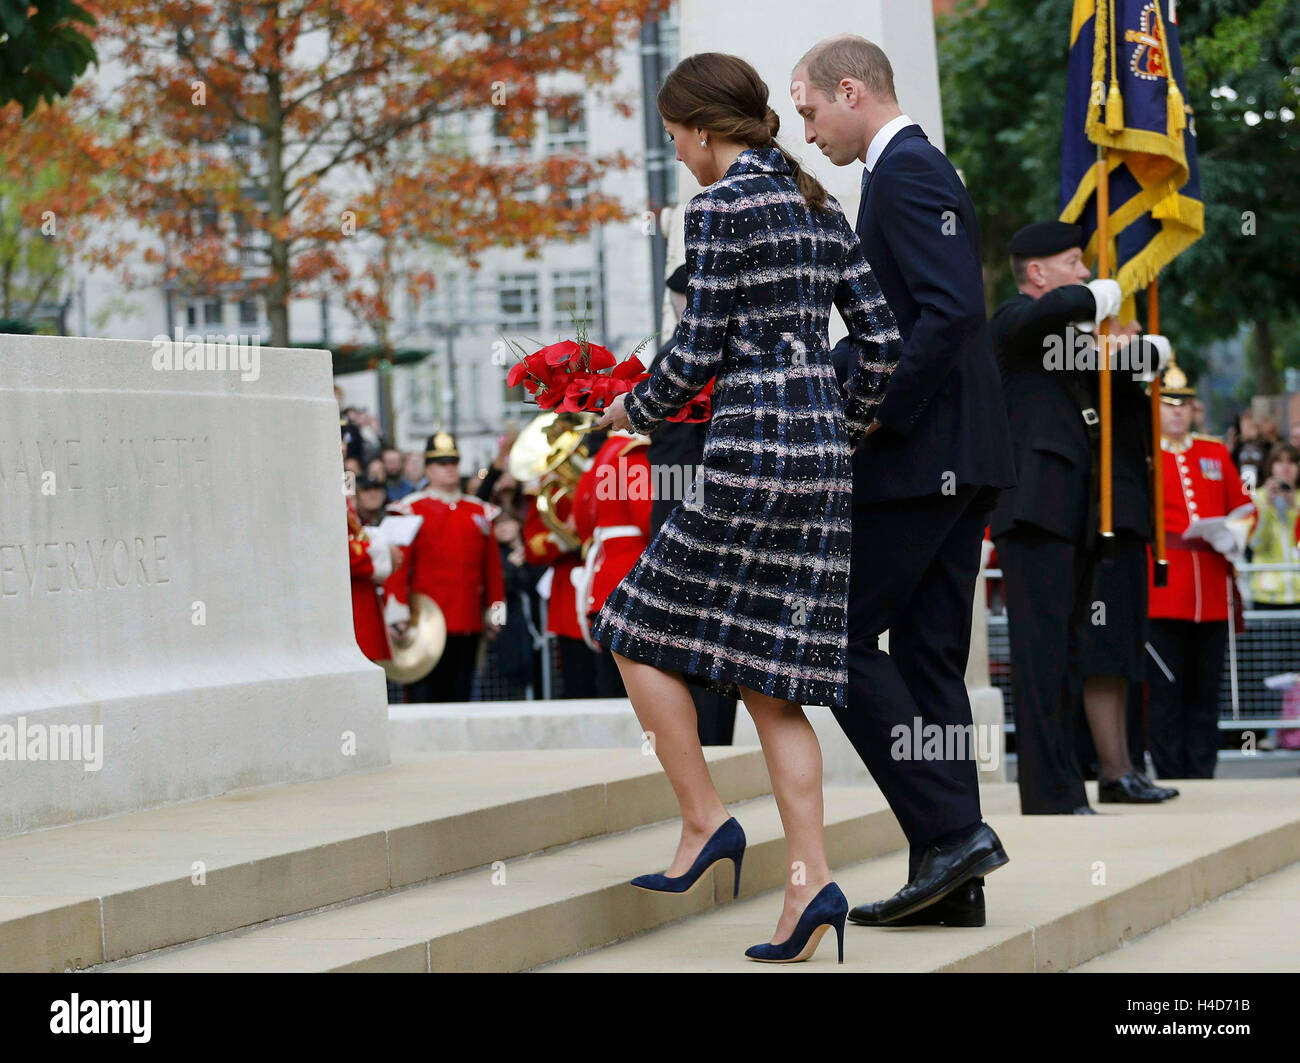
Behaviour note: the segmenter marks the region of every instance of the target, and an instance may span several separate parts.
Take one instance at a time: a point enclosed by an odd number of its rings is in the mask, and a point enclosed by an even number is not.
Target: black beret
[[[682,294],[686,294],[687,290],[687,271],[685,265],[681,265],[669,275],[666,281],[666,286],[668,290]]]
[[[1011,254],[1022,257],[1047,257],[1075,248],[1081,248],[1084,243],[1084,234],[1080,226],[1057,221],[1035,222],[1024,227],[1014,234],[1008,243],[1008,249]]]

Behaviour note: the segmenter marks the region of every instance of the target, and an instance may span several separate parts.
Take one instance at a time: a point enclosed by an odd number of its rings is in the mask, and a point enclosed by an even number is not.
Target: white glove
[[[1149,334],[1134,341],[1140,343],[1142,338],[1155,347],[1158,353],[1158,362],[1153,371],[1149,370],[1140,375],[1140,380],[1149,381],[1163,373],[1172,358],[1172,348],[1170,342],[1165,336],[1158,334]]]
[[[1118,315],[1122,305],[1122,291],[1117,281],[1106,279],[1099,279],[1088,282],[1087,286],[1093,295],[1096,309],[1095,322],[1080,323],[1081,331],[1092,332],[1104,319]]]
[[[387,602],[384,611],[384,616],[386,624],[393,626],[398,623],[410,623],[410,610],[408,605],[390,597]]]
[[[377,584],[382,584],[391,576],[393,569],[393,563],[391,549],[382,539],[376,539],[368,542],[368,553],[372,561],[374,569],[372,576],[372,581]]]

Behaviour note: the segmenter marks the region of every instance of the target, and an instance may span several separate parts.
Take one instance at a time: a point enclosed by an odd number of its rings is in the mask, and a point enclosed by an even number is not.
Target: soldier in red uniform
[[[374,661],[387,660],[391,654],[380,598],[380,587],[392,572],[392,557],[388,547],[370,541],[356,512],[352,498],[347,498],[347,519],[354,629],[359,647],[368,659]]]
[[[1215,541],[1184,535],[1193,521],[1249,512],[1253,507],[1224,443],[1212,437],[1190,433],[1192,389],[1176,364],[1165,372],[1162,400],[1162,452],[1168,583],[1164,588],[1149,584],[1152,665],[1149,669],[1149,746],[1159,778],[1212,778],[1218,749],[1218,696],[1231,616],[1229,590],[1234,574],[1230,559],[1235,540],[1221,532]]]
[[[397,602],[407,605],[411,591],[429,596],[442,610],[446,626],[446,645],[438,664],[426,678],[406,687],[407,703],[469,701],[479,646],[485,630],[491,639],[505,623],[505,593],[501,560],[491,524],[499,508],[460,491],[459,452],[450,433],[438,432],[428,440],[425,456],[429,487],[390,504],[389,513],[420,516],[424,520],[400,567],[389,580],[386,589]]]
[[[526,562],[531,565],[550,567],[537,591],[547,598],[547,632],[554,637],[559,658],[564,697],[569,698],[591,698],[596,696],[595,663],[594,654],[584,643],[576,609],[576,591],[573,579],[574,572],[581,566],[580,545],[571,547],[546,525],[537,508],[537,494],[534,490],[530,494],[523,534]],[[573,509],[570,496],[566,493],[555,496],[554,517],[563,524],[571,527]],[[548,475],[538,486],[544,486]]]
[[[584,567],[578,583],[578,612],[584,640],[598,654],[597,697],[624,697],[627,693],[611,653],[590,639],[589,622],[604,604],[607,597],[629,572],[649,543],[653,496],[650,464],[648,458],[649,437],[621,431],[611,432],[575,488],[575,523],[578,534],[587,543]]]

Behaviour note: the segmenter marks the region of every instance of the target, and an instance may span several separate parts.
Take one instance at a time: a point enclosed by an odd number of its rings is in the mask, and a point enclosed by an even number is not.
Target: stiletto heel
[[[847,900],[836,883],[832,882],[823,887],[806,907],[790,937],[780,944],[765,943],[753,946],[745,952],[745,956],[760,962],[779,963],[801,962],[811,958],[828,928],[835,927],[839,944],[839,962],[843,963],[843,933],[849,907]]]
[[[721,860],[731,859],[735,867],[735,890],[738,897],[741,865],[746,844],[746,837],[740,825],[733,817],[720,826],[704,845],[691,867],[684,875],[671,877],[663,874],[651,874],[638,876],[631,881],[631,885],[650,892],[684,894],[689,892],[704,880],[704,874],[714,864]]]

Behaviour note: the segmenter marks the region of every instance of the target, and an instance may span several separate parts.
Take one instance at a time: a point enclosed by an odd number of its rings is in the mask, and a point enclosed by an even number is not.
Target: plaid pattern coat
[[[901,351],[900,334],[851,227],[834,199],[822,212],[808,208],[779,149],[745,149],[723,177],[691,200],[684,217],[689,302],[669,351],[624,399],[632,429],[648,433],[717,376],[702,465],[689,492],[600,610],[591,630],[595,640],[618,654],[670,670],[709,687],[734,693],[738,685],[803,704],[844,705],[852,474],[850,451],[868,427]],[[828,326],[831,305],[838,307],[862,355],[842,393],[829,355]]]

